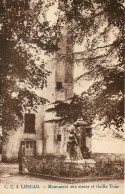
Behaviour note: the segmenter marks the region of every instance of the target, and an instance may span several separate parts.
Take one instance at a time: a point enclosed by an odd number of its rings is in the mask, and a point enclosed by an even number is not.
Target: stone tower
[[[73,52],[73,42],[71,34],[66,30],[62,28],[61,32],[62,36],[61,34],[59,45],[59,50],[53,59],[49,60],[47,64],[47,69],[51,71],[52,72],[49,78],[48,77],[46,92],[46,97],[50,102],[50,104],[45,105],[45,110],[53,106],[55,106],[51,104],[52,103],[56,101],[63,101],[67,100],[72,97],[74,92],[73,93],[74,87],[73,76],[74,68],[73,61],[71,58],[71,56]],[[45,111],[45,115],[44,122],[45,120],[43,131],[44,131],[43,144],[43,154],[51,153],[56,154],[66,154],[66,141],[67,135],[66,133],[68,126],[66,126],[60,127],[56,120],[58,120],[54,113],[46,113]]]
[[[58,45],[59,49],[55,56],[53,57],[49,60],[48,61],[46,68],[50,71],[51,71],[51,75],[48,78],[47,83],[46,96],[50,103],[57,101],[64,101],[72,97],[74,92],[73,91],[74,86],[73,81],[74,68],[72,58],[71,60],[71,55],[73,52],[73,42],[72,38],[71,33],[68,33],[68,31],[64,29],[62,29],[60,40],[59,44]]]

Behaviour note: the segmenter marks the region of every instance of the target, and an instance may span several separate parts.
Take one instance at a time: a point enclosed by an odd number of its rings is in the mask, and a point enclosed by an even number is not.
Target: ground
[[[18,192],[23,194],[27,193],[34,194],[40,193],[41,194],[50,194],[48,193],[55,194],[68,194],[77,194],[88,194],[92,193],[97,194],[104,194],[102,193],[109,194],[123,194],[124,192],[124,181],[122,180],[118,180],[98,181],[80,183],[74,184],[69,184],[52,180],[47,180],[40,177],[37,177],[29,175],[20,175],[18,171],[18,165],[17,163],[13,164],[4,163],[0,163],[0,193],[3,194],[15,194]],[[23,185],[31,185],[31,187],[33,187],[34,184],[36,188],[25,188],[26,186]],[[57,188],[59,186],[65,188]],[[112,184],[112,188],[110,188],[111,183]],[[55,188],[51,188],[53,187],[57,187]],[[116,187],[117,185],[117,188],[113,188]]]

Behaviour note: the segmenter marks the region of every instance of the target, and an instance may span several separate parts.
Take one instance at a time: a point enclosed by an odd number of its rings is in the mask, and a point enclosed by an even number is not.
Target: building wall
[[[46,154],[53,154],[58,155],[63,154],[61,155],[65,155],[69,154],[67,152],[67,150],[68,134],[70,130],[71,126],[69,125],[59,126],[59,124],[54,122],[50,123],[45,123],[46,139]],[[62,139],[58,139],[58,136],[62,136],[60,138]]]
[[[8,161],[9,162],[13,161],[17,161],[18,157],[18,153],[20,146],[20,144],[22,136],[22,127],[20,126],[16,131],[14,130],[8,131],[8,135],[4,135],[4,131],[3,134],[4,139],[3,137],[2,148],[2,161],[4,162]]]
[[[47,86],[48,87],[44,88],[44,96],[47,100],[48,98],[48,101],[52,103],[53,102],[55,102],[55,60],[54,58],[52,59],[48,59],[46,66],[46,69],[51,72],[50,75],[49,77],[48,75],[47,82]]]
[[[31,134],[27,133],[24,133],[24,127],[25,123],[24,123],[21,125],[15,130],[11,130],[7,131],[7,135],[6,133],[5,135],[3,130],[3,136],[4,138],[2,144],[2,161],[17,161],[18,159],[18,155],[21,144],[21,141],[24,140],[29,139],[27,140],[32,140],[36,141],[37,152],[37,155],[41,155],[42,151],[42,146],[39,145],[42,145],[42,140],[43,118],[43,107],[42,105],[38,107],[37,112],[37,113],[32,111],[30,112],[35,114],[35,127],[36,133]]]

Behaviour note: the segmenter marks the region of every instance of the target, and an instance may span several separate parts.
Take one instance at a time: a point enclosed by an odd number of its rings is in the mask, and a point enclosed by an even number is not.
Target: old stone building
[[[24,120],[23,125],[20,126],[16,131],[14,130],[11,131],[7,139],[3,142],[2,149],[3,161],[9,161],[18,159],[18,154],[20,146],[24,145],[25,149],[25,155],[29,156],[35,154],[38,156],[44,155],[48,153],[57,154],[67,154],[67,140],[69,131],[72,126],[66,126],[60,127],[57,122],[51,120],[58,120],[54,113],[47,113],[46,110],[51,107],[53,102],[58,101],[64,101],[72,97],[74,92],[74,84],[73,77],[74,67],[73,62],[68,56],[68,54],[73,52],[72,36],[64,29],[62,29],[62,36],[60,37],[59,48],[60,48],[58,52],[53,58],[48,57],[46,68],[50,70],[51,74],[48,78],[47,83],[47,87],[41,91],[41,96],[49,100],[50,103],[45,104],[38,107],[37,112],[24,113]],[[60,54],[67,54],[66,58],[62,59],[58,58]]]
[[[68,140],[69,142],[70,131],[73,126],[67,125],[61,126],[56,122],[59,118],[54,114],[56,113],[46,112],[47,109],[53,106],[55,101],[64,101],[69,99],[73,96],[74,92],[74,80],[73,76],[74,72],[74,66],[73,62],[68,55],[68,54],[73,52],[72,36],[63,29],[61,38],[60,39],[59,48],[60,48],[58,52],[53,58],[48,60],[46,68],[52,72],[47,81],[47,86],[43,92],[45,96],[49,101],[50,103],[40,106],[37,114],[25,114],[24,119],[25,117],[24,128],[24,132],[21,139],[21,144],[25,146],[25,155],[31,155],[35,154],[38,156],[49,154],[60,155],[64,155],[69,156],[67,149]],[[91,152],[91,136],[86,139],[86,144]],[[79,146],[77,144],[76,150],[78,157],[82,157],[79,150]],[[63,55],[63,54],[68,56],[62,59],[59,58],[60,54]]]
[[[74,68],[73,64],[67,57],[66,61],[65,59],[61,60],[57,58],[57,54],[62,53],[60,54],[65,54],[69,52],[71,53],[73,50],[71,36],[68,36],[67,32],[63,30],[63,34],[61,38],[59,39],[61,40],[59,44],[60,49],[58,53],[51,59],[49,57],[46,67],[50,72],[51,70],[51,74],[48,78],[47,83],[47,87],[42,91],[45,98],[49,100],[50,103],[45,104],[40,107],[39,106],[38,114],[25,114],[24,132],[22,136],[22,142],[25,146],[25,154],[28,155],[32,154],[35,152],[37,156],[39,156],[47,154],[66,154],[66,146],[67,131],[69,126],[60,127],[56,122],[52,121],[53,120],[58,120],[54,113],[47,113],[46,110],[55,105],[51,104],[52,103],[56,101],[60,101],[60,100],[64,101],[72,97],[73,95],[73,72]]]

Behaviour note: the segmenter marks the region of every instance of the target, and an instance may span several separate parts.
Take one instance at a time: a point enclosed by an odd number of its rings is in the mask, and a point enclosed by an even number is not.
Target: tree
[[[64,26],[72,34],[72,38],[74,45],[81,45],[84,49],[79,52],[75,52],[71,54],[64,55],[58,54],[59,61],[60,59],[68,57],[76,63],[82,65],[89,71],[78,78],[80,79],[85,78],[89,80],[91,79],[95,80],[92,87],[88,91],[77,98],[75,96],[69,105],[64,103],[56,106],[65,121],[67,117],[77,119],[78,116],[87,117],[91,122],[96,116],[98,114],[100,118],[107,117],[105,124],[110,124],[112,121],[116,123],[118,127],[123,124],[123,112],[120,111],[120,107],[123,103],[123,83],[123,36],[124,14],[122,0],[77,0],[47,1],[13,0],[2,0],[0,3],[0,40],[1,44],[0,46],[1,92],[1,99],[3,107],[3,126],[11,129],[15,124],[15,115],[20,119],[22,119],[22,112],[26,105],[31,105],[35,108],[39,104],[45,102],[45,99],[39,97],[29,89],[34,88],[43,88],[46,83],[46,78],[50,73],[45,69],[45,61],[38,65],[37,53],[34,59],[27,48],[32,47],[38,52],[43,49],[48,54],[54,54],[59,49],[58,45],[60,34],[60,26]],[[47,11],[56,3],[58,3],[58,8],[56,12],[57,17],[57,21],[51,25],[47,18]],[[67,115],[64,119],[62,107],[71,106],[71,115]],[[74,106],[79,108],[80,113],[73,111],[75,110]],[[108,41],[112,33],[114,37],[112,41]],[[114,103],[114,98],[117,108],[116,112]],[[101,106],[99,103],[99,99],[101,99]],[[105,102],[108,103],[104,109]],[[114,59],[118,59],[114,63]],[[120,98],[117,98],[119,94]],[[110,109],[108,108],[110,103]]]
[[[33,31],[33,27],[35,26],[35,19],[32,8],[29,1],[19,0],[20,1],[12,0],[4,0],[0,2],[0,101],[2,105],[2,118],[3,140],[3,148],[5,143],[10,141],[8,141],[9,136],[13,133],[13,131],[17,130],[23,120],[23,113],[25,109],[26,111],[29,107],[36,111],[37,106],[46,102],[46,99],[38,96],[33,92],[32,88],[43,88],[46,84],[46,79],[49,73],[45,68],[45,64],[44,60],[38,59],[37,55],[33,55],[31,51],[30,53],[30,48],[34,49],[37,54],[40,50],[36,45],[32,43],[31,39]],[[3,159],[6,159],[6,152],[5,147],[3,155]]]
[[[64,123],[68,122],[73,123],[78,117],[82,117],[88,121],[90,125],[96,117],[100,120],[104,119],[103,123],[105,127],[109,126],[109,127],[113,124],[117,130],[123,130],[124,115],[123,106],[124,108],[123,101],[124,63],[124,50],[123,45],[124,29],[123,31],[124,23],[124,9],[122,0],[93,0],[86,1],[78,0],[79,1],[74,0],[70,1],[68,0],[60,1],[59,8],[60,19],[57,21],[60,25],[64,23],[68,30],[72,33],[74,44],[75,46],[77,44],[82,46],[83,50],[79,52],[75,52],[72,54],[68,54],[69,59],[70,57],[75,63],[80,64],[88,70],[87,72],[79,76],[76,81],[82,79],[93,80],[93,84],[87,91],[82,93],[80,97],[76,96],[72,98],[70,103],[65,102],[61,102],[56,104],[55,109],[50,109],[47,111],[52,111],[56,110],[58,116],[62,116],[61,122]],[[66,57],[66,56],[60,54],[58,57],[62,59]]]
[[[36,23],[38,13],[33,11],[32,4],[30,0],[18,0],[20,1],[12,0],[2,0],[0,3],[0,98],[2,117],[3,143],[3,160],[5,161],[7,158],[7,144],[9,143],[9,139],[15,132],[19,127],[22,123],[23,119],[23,112],[32,109],[36,111],[38,105],[44,104],[47,100],[43,98],[38,96],[32,89],[34,88],[41,89],[46,85],[46,79],[50,72],[45,69],[45,63],[43,59],[39,59],[38,55],[40,51],[36,44],[32,42],[32,34],[36,35],[37,31],[36,27],[37,21]],[[34,53],[30,51],[34,49]]]

